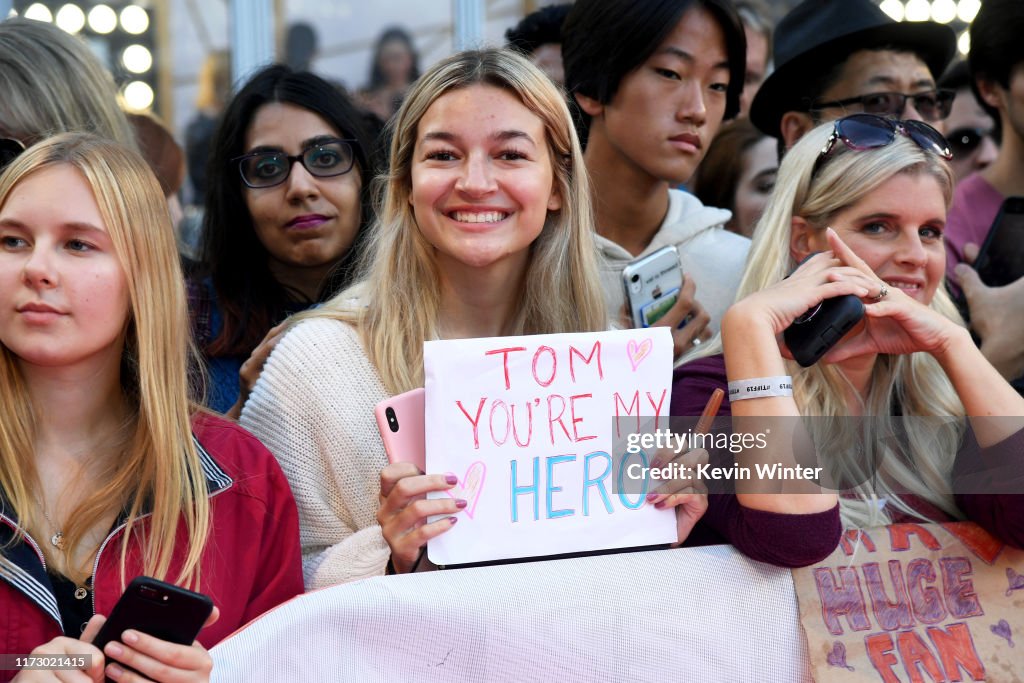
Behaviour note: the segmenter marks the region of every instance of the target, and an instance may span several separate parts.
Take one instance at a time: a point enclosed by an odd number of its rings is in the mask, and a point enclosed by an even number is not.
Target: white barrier
[[[215,681],[487,681],[779,681],[794,682],[810,680],[806,648],[790,571],[748,560],[728,545],[631,553],[377,578],[309,593],[279,607],[212,649]]]

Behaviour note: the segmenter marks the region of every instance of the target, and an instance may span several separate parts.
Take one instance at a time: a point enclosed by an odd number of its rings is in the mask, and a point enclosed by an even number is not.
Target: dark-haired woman
[[[410,34],[402,28],[392,27],[382,31],[376,42],[371,64],[369,82],[358,94],[359,104],[382,122],[388,121],[400,106],[410,85],[419,77],[419,57]]]
[[[364,117],[336,87],[315,75],[275,64],[255,74],[229,103],[213,142],[208,175],[202,266],[189,285],[193,328],[208,365],[207,405],[236,417],[248,391],[255,380],[278,335],[267,333],[287,316],[322,301],[346,283],[369,220],[368,182],[372,174],[371,153],[374,143],[364,124]]]
[[[778,159],[775,139],[759,130],[745,117],[724,124],[712,142],[691,183],[692,193],[707,206],[726,208],[732,212],[732,217],[726,224],[726,229],[749,238],[767,202],[775,182],[778,165]]]

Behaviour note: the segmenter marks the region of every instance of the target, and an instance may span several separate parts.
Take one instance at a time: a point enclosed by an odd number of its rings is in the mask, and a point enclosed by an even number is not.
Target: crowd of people
[[[82,671],[22,671],[14,680],[208,680],[213,662],[206,649],[293,595],[369,577],[433,569],[423,548],[458,522],[467,500],[427,494],[454,490],[457,478],[387,460],[372,412],[377,402],[424,385],[423,344],[428,341],[631,328],[620,274],[626,265],[667,245],[677,247],[684,280],[677,300],[656,324],[671,329],[674,351],[672,415],[699,415],[714,390],[761,384],[772,387],[725,400],[720,414],[738,419],[809,418],[807,433],[835,486],[712,491],[660,489],[648,502],[674,508],[682,545],[729,543],[751,558],[789,568],[810,565],[834,551],[844,530],[907,521],[971,520],[1011,546],[1024,547],[1024,498],[1008,493],[1024,484],[1024,399],[1012,383],[1024,374],[1024,281],[989,287],[971,266],[1005,198],[1024,195],[1024,8],[1018,0],[985,0],[970,28],[972,48],[965,63],[953,64],[957,36],[940,23],[896,23],[870,0],[804,0],[774,26],[754,0],[578,0],[540,10],[507,31],[508,46],[459,52],[422,69],[410,34],[391,28],[377,42],[369,85],[354,95],[302,67],[272,64],[245,78],[230,96],[211,90],[185,156],[158,119],[123,114],[112,78],[84,43],[48,24],[16,18],[0,23],[0,532],[0,618],[9,652],[93,656]],[[216,606],[195,644],[181,646],[130,629],[100,650],[90,644],[126,585],[141,573],[207,594]],[[797,364],[782,335],[808,312],[839,296],[857,300],[864,317],[815,364]],[[201,195],[202,217],[185,240],[177,197],[187,173]],[[894,453],[879,453],[838,418],[872,418],[872,429],[898,434]],[[1003,473],[998,491],[966,486],[981,461]],[[949,418],[940,429],[904,417]]]

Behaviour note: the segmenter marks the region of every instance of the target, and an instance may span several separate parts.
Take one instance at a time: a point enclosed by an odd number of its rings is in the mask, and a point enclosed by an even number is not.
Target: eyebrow
[[[530,135],[523,131],[512,129],[507,130],[497,131],[488,137],[492,140],[502,142],[510,140],[526,140],[532,144],[536,144]],[[432,131],[424,134],[422,141],[427,142],[437,140],[449,142],[456,142],[460,139],[458,135],[454,133],[446,131]]]
[[[339,139],[336,136],[323,134],[305,140],[300,143],[301,152],[311,147]],[[251,148],[246,154],[250,154],[266,152],[285,152],[284,148],[280,146],[266,145],[262,145]]]
[[[63,223],[61,227],[74,232],[99,233],[106,235],[108,231],[90,223],[74,221],[76,222]]]
[[[868,79],[864,85],[880,85],[895,88],[897,85],[896,78],[886,75],[879,75]],[[910,86],[911,89],[925,89],[932,90],[936,88],[935,82],[931,79],[924,78],[914,81]]]
[[[660,55],[666,55],[673,56],[684,61],[691,62],[696,61],[695,57],[691,54],[677,47],[669,45],[658,50],[655,54]],[[728,69],[729,65],[728,58],[714,65],[713,68],[720,69]]]
[[[859,217],[855,220],[860,221],[879,219],[899,219],[899,214],[887,212],[877,212]],[[946,217],[935,216],[920,223],[920,225],[936,224],[945,225],[946,221]]]
[[[76,233],[99,233],[105,235],[109,235],[108,231],[90,223],[77,221],[73,221],[59,225],[64,230]],[[0,220],[0,226],[2,226],[24,230],[28,230],[28,226],[23,222],[13,218],[4,218]]]

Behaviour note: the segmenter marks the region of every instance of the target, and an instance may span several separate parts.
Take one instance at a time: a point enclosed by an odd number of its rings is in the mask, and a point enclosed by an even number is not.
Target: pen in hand
[[[695,434],[707,434],[715,418],[724,398],[724,391],[720,388],[716,388],[706,404],[694,430]]]
[[[725,395],[724,391],[720,388],[716,388],[707,402],[697,423],[693,430],[693,434],[706,434],[708,433],[719,410]],[[672,494],[651,492],[646,497],[647,502],[654,504],[658,508],[664,507],[663,502]],[[652,468],[662,467],[667,463],[662,463],[657,459],[651,464]]]

